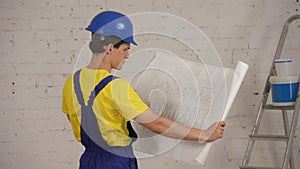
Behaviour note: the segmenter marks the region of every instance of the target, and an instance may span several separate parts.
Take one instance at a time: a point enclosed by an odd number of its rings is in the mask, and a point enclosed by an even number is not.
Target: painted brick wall
[[[227,124],[227,131],[224,139],[215,143],[205,167],[211,169],[219,168],[228,169],[237,168],[241,162],[247,144],[248,136],[253,124],[263,88],[279,38],[285,20],[292,15],[300,14],[300,3],[296,0],[229,0],[215,1],[177,0],[173,1],[145,0],[141,1],[135,0],[112,0],[92,1],[74,0],[55,1],[43,0],[1,0],[0,7],[0,80],[1,93],[0,100],[1,109],[0,114],[0,168],[7,169],[15,169],[19,168],[28,169],[42,168],[47,169],[72,169],[78,167],[78,159],[83,149],[80,144],[74,140],[70,126],[66,118],[61,112],[61,91],[64,81],[73,70],[79,52],[89,38],[89,33],[84,30],[93,16],[101,11],[109,9],[121,11],[128,14],[153,11],[169,13],[186,19],[201,29],[210,39],[220,54],[223,64],[227,67],[233,67],[239,59],[250,65],[250,69],[233,108]],[[284,144],[264,144],[256,149],[255,161],[261,164],[279,165],[282,157]],[[282,56],[293,59],[296,65],[300,65],[300,22],[295,22],[291,27]],[[138,160],[142,169],[158,168],[187,169],[200,168],[179,161],[175,161],[161,157]],[[280,113],[266,114],[263,126],[265,132],[270,132],[274,129],[278,133],[283,131]],[[153,39],[138,36],[137,39],[141,46],[153,46],[171,50],[178,50],[171,46],[157,46],[158,42]],[[300,159],[300,142],[298,137],[293,147],[295,159]],[[296,168],[300,168],[300,161],[296,160]],[[132,52],[138,51],[140,47],[132,48]],[[190,51],[180,51],[184,55]],[[299,137],[300,133],[298,126],[297,134]],[[299,67],[296,71],[300,72]]]

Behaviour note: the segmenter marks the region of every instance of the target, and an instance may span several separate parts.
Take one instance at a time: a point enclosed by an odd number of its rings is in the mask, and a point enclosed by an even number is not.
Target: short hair
[[[113,44],[113,47],[118,49],[123,43],[127,43],[120,38],[116,36],[104,36],[99,34],[93,33],[92,34],[92,39],[90,43],[89,42],[89,47],[93,54],[94,53],[103,53],[105,51],[104,46],[108,45],[109,44]]]

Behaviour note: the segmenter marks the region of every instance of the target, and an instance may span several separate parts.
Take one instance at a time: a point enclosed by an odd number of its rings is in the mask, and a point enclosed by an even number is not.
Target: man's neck
[[[112,69],[110,65],[108,60],[106,59],[105,54],[101,54],[103,53],[99,54],[93,54],[90,62],[88,66],[86,67],[93,70],[104,69],[108,71],[109,72],[111,72]]]

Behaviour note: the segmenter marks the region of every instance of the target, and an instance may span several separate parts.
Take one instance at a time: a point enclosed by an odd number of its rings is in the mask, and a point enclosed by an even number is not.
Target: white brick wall
[[[78,54],[82,47],[89,38],[89,33],[84,30],[92,17],[100,11],[109,9],[121,11],[127,14],[152,11],[169,13],[186,19],[200,28],[211,40],[220,54],[223,64],[227,67],[233,67],[239,59],[251,65],[241,92],[240,92],[228,121],[226,136],[223,140],[216,143],[209,156],[209,160],[205,168],[213,169],[218,168],[228,169],[237,168],[241,162],[247,143],[247,139],[252,127],[266,77],[277,45],[284,21],[289,17],[295,14],[300,14],[300,3],[295,0],[242,0],[202,1],[190,0],[184,1],[178,0],[172,1],[168,0],[164,1],[156,0],[149,1],[143,0],[100,1],[66,0],[62,1],[34,0],[2,0],[0,4],[0,80],[1,93],[0,100],[1,109],[0,114],[0,168],[7,169],[35,169],[39,168],[50,169],[72,169],[78,167],[78,159],[82,151],[81,145],[74,140],[70,126],[66,118],[61,112],[61,90],[65,79],[72,71]],[[283,57],[291,57],[299,66],[300,62],[300,22],[295,22],[292,26],[283,52]],[[161,157],[147,159],[141,159],[139,162],[142,169],[158,168],[187,169],[200,168]],[[257,159],[261,163],[280,164],[282,154],[281,150],[284,145],[276,144],[270,144],[265,146],[258,147]],[[279,132],[282,126],[279,115],[266,115],[266,120],[263,126],[270,132],[273,127]],[[295,159],[300,159],[300,141],[297,137],[294,147]],[[138,37],[140,43],[148,43],[147,46],[155,46],[157,42]],[[295,160],[297,168],[300,168],[299,160]],[[166,46],[165,49],[172,49],[172,46]],[[140,48],[133,48],[133,52]],[[189,52],[180,51],[184,54]],[[300,132],[298,127],[297,136]]]

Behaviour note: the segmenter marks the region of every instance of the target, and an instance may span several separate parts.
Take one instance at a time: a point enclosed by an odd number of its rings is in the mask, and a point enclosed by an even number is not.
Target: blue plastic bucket
[[[298,90],[299,86],[299,76],[291,76],[283,77],[277,76],[273,76],[268,80],[270,80],[272,92],[272,101],[274,106],[287,106],[294,105],[296,100]]]

